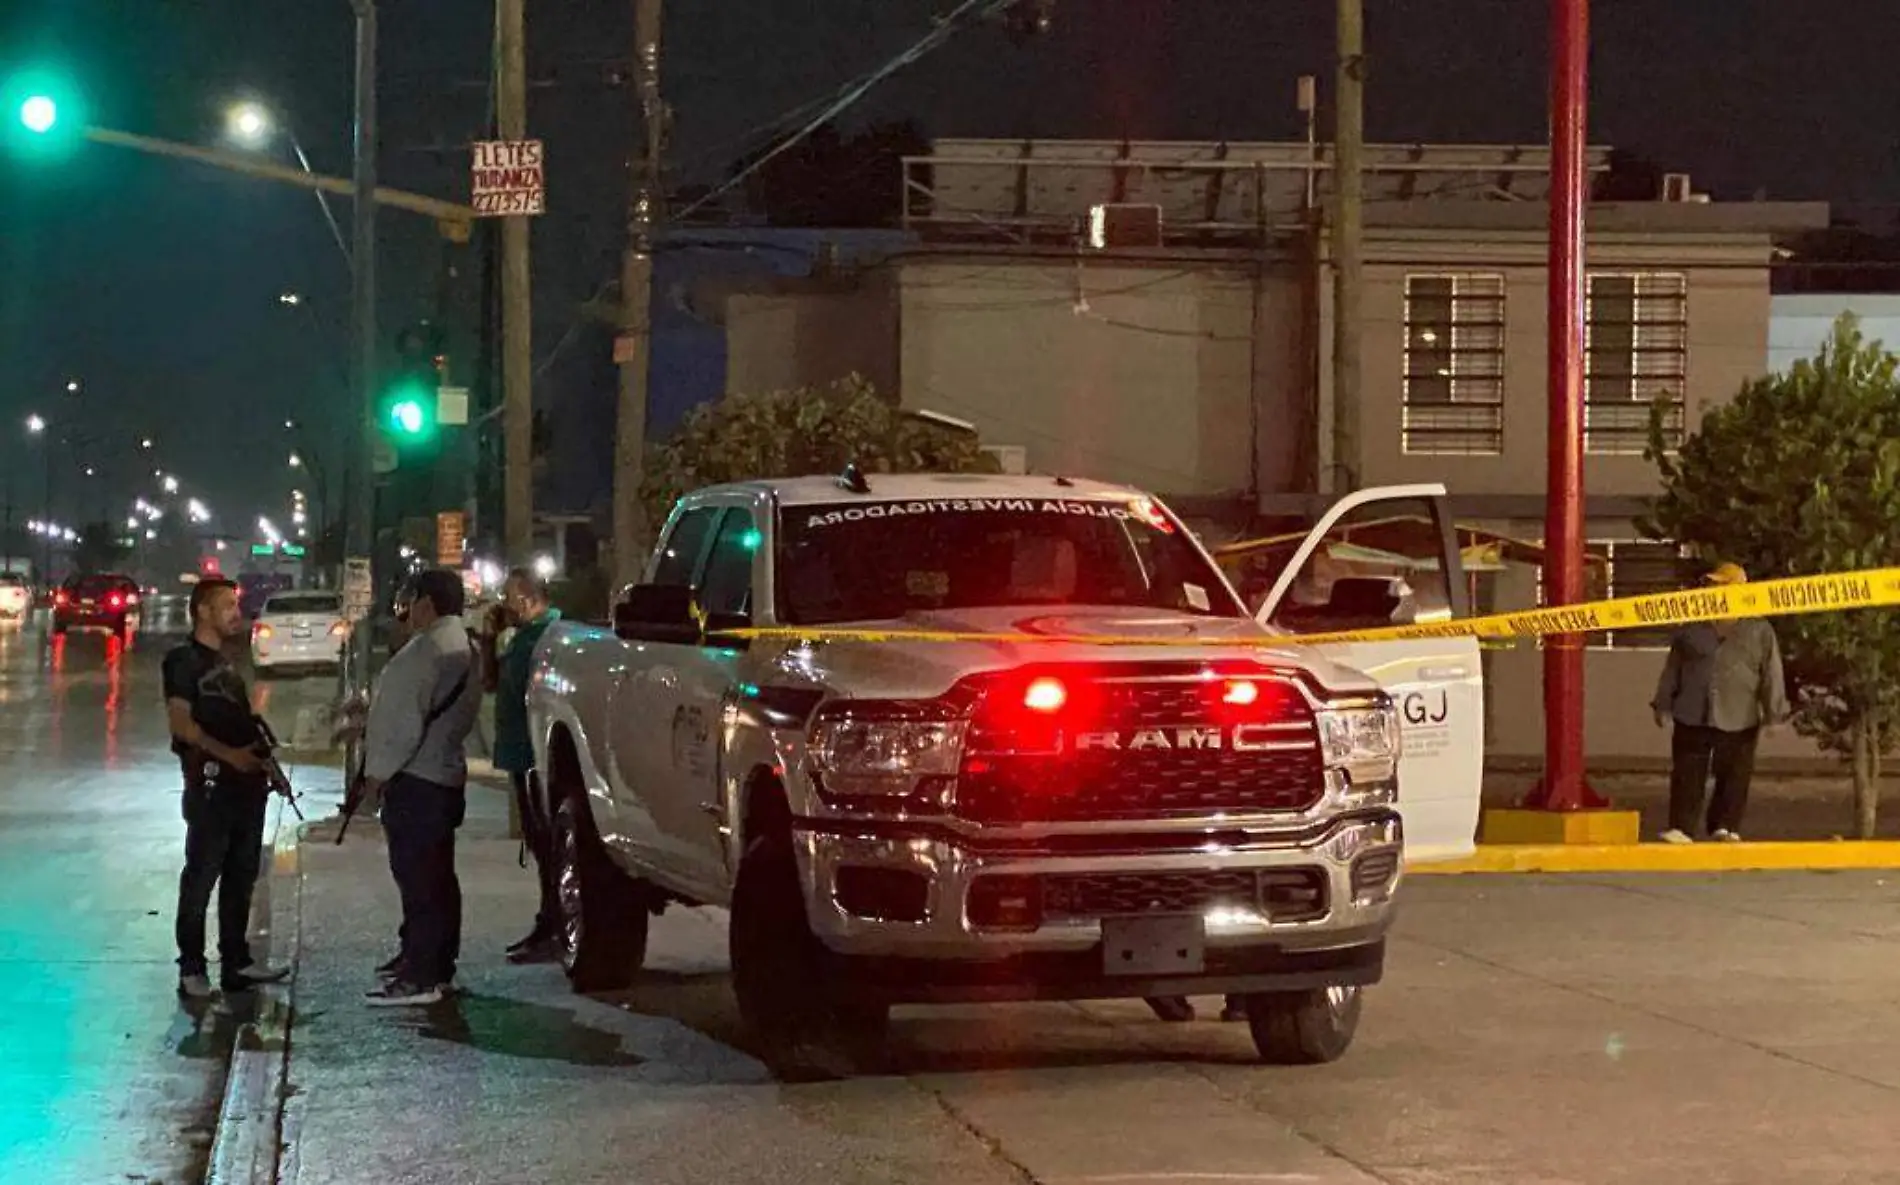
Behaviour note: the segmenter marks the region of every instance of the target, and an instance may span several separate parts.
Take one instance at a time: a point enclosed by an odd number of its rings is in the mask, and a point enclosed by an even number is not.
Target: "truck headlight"
[[[1399,727],[1396,714],[1387,703],[1362,707],[1323,709],[1316,714],[1323,756],[1326,766],[1344,771],[1354,788],[1373,783],[1389,783],[1396,778],[1399,750]]]
[[[883,718],[846,711],[820,717],[812,729],[808,749],[810,760],[826,791],[839,796],[904,796],[916,791],[920,778],[954,776],[960,763],[966,721],[958,719]]]

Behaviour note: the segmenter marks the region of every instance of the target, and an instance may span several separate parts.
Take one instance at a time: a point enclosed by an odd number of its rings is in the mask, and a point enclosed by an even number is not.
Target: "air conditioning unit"
[[[1662,200],[1666,202],[1685,203],[1695,200],[1690,174],[1685,173],[1668,173],[1663,176],[1662,193]]]
[[[1028,473],[1027,447],[1018,445],[986,445],[981,447],[984,453],[996,458],[1003,474],[1020,476]]]
[[[1158,204],[1109,203],[1093,205],[1090,212],[1088,244],[1093,249],[1156,247],[1162,246],[1162,210]]]

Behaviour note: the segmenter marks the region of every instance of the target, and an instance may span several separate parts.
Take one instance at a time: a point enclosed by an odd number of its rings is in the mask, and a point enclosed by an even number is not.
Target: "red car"
[[[71,628],[104,628],[128,640],[136,630],[140,619],[140,587],[132,578],[118,574],[89,574],[71,576],[54,592],[52,626],[54,634],[64,634]]]

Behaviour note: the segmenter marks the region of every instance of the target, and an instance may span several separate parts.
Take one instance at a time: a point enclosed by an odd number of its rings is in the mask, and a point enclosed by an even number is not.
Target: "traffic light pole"
[[[354,461],[346,497],[346,539],[343,581],[346,604],[353,599],[360,608],[366,592],[373,606],[375,583],[369,562],[374,542],[376,411],[376,259],[377,21],[376,0],[352,0],[356,22],[355,107],[353,154],[351,389],[357,401]],[[350,638],[354,661],[345,664],[343,692],[346,696],[367,690],[371,656],[371,631],[366,617],[356,622]],[[356,753],[346,753],[346,771],[354,768]]]

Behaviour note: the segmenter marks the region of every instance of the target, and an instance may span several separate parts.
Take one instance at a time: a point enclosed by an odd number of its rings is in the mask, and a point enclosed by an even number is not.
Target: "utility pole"
[[[533,372],[532,368],[530,219],[522,214],[501,218],[501,251],[504,552],[511,565],[527,565],[532,561],[533,535]],[[497,133],[503,141],[520,141],[527,138],[527,89],[525,0],[496,0],[496,97]]]
[[[351,386],[358,402],[354,455],[346,497],[346,536],[344,584],[347,598],[353,569],[360,573],[373,554],[374,538],[377,352],[376,280],[377,26],[376,0],[352,0],[356,23],[355,110],[353,157]],[[367,689],[371,658],[371,630],[361,621],[351,637],[354,662],[346,665],[341,681],[346,694]],[[368,592],[373,600],[373,574]]]
[[[660,91],[662,0],[635,0],[637,90],[644,128],[644,150],[632,161],[626,239],[621,272],[621,321],[614,349],[620,374],[613,490],[613,559],[616,589],[637,579],[643,563],[648,526],[640,498],[644,472],[651,335],[651,297],[654,237],[662,214],[662,165],[667,117]]]
[[[1585,599],[1583,564],[1583,412],[1585,392],[1584,359],[1586,316],[1585,238],[1588,0],[1551,0],[1549,252],[1548,263],[1548,463],[1544,586],[1550,606],[1577,604]],[[1529,804],[1551,810],[1570,811],[1607,805],[1585,782],[1583,734],[1583,638],[1575,634],[1547,638],[1543,649],[1546,771]]]
[[[1334,264],[1332,347],[1332,462],[1326,488],[1336,494],[1348,492],[1358,484],[1361,376],[1360,359],[1362,271],[1362,224],[1365,55],[1363,0],[1336,0],[1336,49],[1332,253]]]

